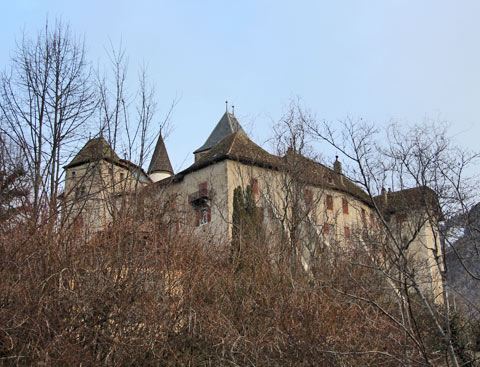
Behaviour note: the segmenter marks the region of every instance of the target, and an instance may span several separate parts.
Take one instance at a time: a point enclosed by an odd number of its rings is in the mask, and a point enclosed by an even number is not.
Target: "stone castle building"
[[[135,198],[141,193],[149,191],[148,201],[161,202],[168,195],[175,195],[176,208],[182,208],[183,225],[190,226],[200,233],[207,233],[220,242],[229,242],[232,235],[233,198],[235,188],[251,185],[265,230],[272,236],[295,230],[296,236],[290,241],[296,241],[302,263],[307,270],[318,257],[318,243],[347,245],[355,238],[363,238],[368,233],[376,233],[380,236],[386,222],[399,239],[410,236],[408,253],[417,259],[434,294],[441,294],[439,273],[432,250],[439,239],[434,227],[426,218],[426,212],[436,206],[436,197],[430,189],[422,187],[393,192],[383,190],[379,196],[373,198],[343,174],[341,163],[336,159],[331,168],[309,159],[290,148],[283,157],[271,154],[249,139],[235,116],[227,110],[202,146],[194,151],[195,161],[191,166],[175,175],[163,139],[160,135],[147,172],[133,163],[119,157],[102,137],[89,140],[86,144],[66,167],[65,210],[79,223],[94,232],[105,228],[121,209],[126,197]]]

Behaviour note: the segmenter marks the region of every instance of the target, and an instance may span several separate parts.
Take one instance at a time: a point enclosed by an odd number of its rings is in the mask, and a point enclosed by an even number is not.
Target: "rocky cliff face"
[[[455,296],[456,305],[480,316],[480,203],[476,203],[466,215],[462,215],[452,218],[446,223],[446,227],[451,234],[450,239],[452,246],[447,246],[446,257],[446,264],[449,284],[452,292]]]

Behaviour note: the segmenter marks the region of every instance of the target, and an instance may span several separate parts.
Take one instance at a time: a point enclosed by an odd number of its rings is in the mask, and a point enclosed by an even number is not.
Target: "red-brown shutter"
[[[196,226],[200,226],[200,222],[201,214],[202,216],[201,210],[196,210],[195,212],[196,216],[196,220],[195,224]]]
[[[330,228],[329,223],[325,223],[324,226],[324,232],[325,234],[329,234],[330,232]]]
[[[344,214],[348,214],[349,212],[348,200],[346,198],[342,198],[343,212]]]
[[[262,207],[257,207],[259,220],[263,222],[264,218],[264,208]]]
[[[344,228],[345,237],[350,237],[351,233],[350,232],[350,228],[346,226]]]
[[[306,191],[305,189],[305,202],[308,207],[310,207],[311,206],[313,202],[313,198],[312,191],[307,189]]]
[[[208,207],[207,212],[207,222],[211,222],[211,207]]]
[[[331,195],[327,195],[326,198],[326,202],[327,210],[333,210],[333,199]]]
[[[253,192],[256,198],[258,195],[258,180],[256,178],[252,178],[250,184],[252,188]]]

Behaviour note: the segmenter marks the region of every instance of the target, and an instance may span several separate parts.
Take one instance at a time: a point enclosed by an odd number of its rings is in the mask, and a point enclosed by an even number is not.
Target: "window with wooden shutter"
[[[346,198],[342,198],[343,213],[345,214],[349,214],[349,209],[348,200]]]
[[[348,226],[345,226],[344,229],[345,238],[346,236],[347,238],[350,237],[351,234],[350,229]]]
[[[361,218],[364,225],[366,222],[366,213],[365,209],[362,208],[361,211]]]
[[[313,198],[312,191],[307,189],[306,191],[305,189],[305,203],[307,207],[311,207],[313,203]]]
[[[330,227],[329,223],[325,223],[324,226],[324,234],[330,234]]]
[[[200,226],[201,216],[202,214],[200,210],[196,210],[195,213],[196,217],[195,224],[196,226]]]
[[[333,210],[333,197],[331,195],[327,195],[326,198],[326,204],[327,210]]]
[[[255,197],[259,196],[258,195],[258,180],[256,178],[252,178],[250,181],[250,184]]]

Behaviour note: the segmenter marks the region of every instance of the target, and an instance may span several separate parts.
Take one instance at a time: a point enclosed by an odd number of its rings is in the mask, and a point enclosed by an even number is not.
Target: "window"
[[[254,195],[256,198],[258,195],[258,180],[256,178],[252,178],[250,182],[250,184],[252,188]]]
[[[345,214],[349,214],[349,210],[348,201],[346,198],[342,198],[343,213]]]
[[[375,226],[375,222],[373,213],[371,213],[370,216],[370,223],[372,228],[376,227]]]
[[[76,199],[78,199],[84,197],[86,194],[86,189],[85,185],[81,185],[76,188],[75,195]]]
[[[335,234],[335,228],[334,224],[326,223],[324,225],[324,231],[323,229],[324,234],[331,234],[331,235]]]
[[[122,171],[122,173],[120,173],[120,180],[123,181],[125,177],[125,175]]]
[[[211,208],[208,206],[207,205],[200,207],[197,211],[197,221],[196,225],[198,226],[202,226],[208,224],[211,220]]]
[[[361,211],[361,218],[363,223],[365,224],[366,222],[366,213],[365,209],[362,208]]]
[[[306,191],[305,189],[305,203],[307,207],[311,207],[313,202],[313,198],[312,191],[307,189]]]
[[[71,176],[74,180],[76,173],[75,171],[72,171]]]
[[[326,204],[327,210],[333,210],[333,199],[331,195],[327,195],[326,198]]]
[[[351,234],[350,229],[348,226],[345,226],[344,229],[345,238],[346,236],[347,238],[350,237]]]

